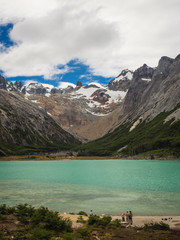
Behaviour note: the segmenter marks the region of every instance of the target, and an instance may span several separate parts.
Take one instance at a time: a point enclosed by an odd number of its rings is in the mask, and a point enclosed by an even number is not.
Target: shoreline
[[[100,157],[102,156],[69,156],[55,155],[51,155],[45,154],[47,155],[18,155],[6,156],[0,157],[0,161],[64,161],[83,160],[105,160],[109,159],[116,160],[149,160],[154,161],[158,160],[163,161],[180,161],[180,158],[166,158],[164,157],[152,159],[138,156],[130,157],[120,157],[104,156]]]
[[[144,224],[157,222],[157,223],[161,222],[165,223],[169,225],[171,229],[178,230],[180,230],[180,215],[157,215],[159,216],[154,215],[150,216],[144,215],[145,216],[138,215],[134,215],[133,218],[133,223],[132,227],[138,227],[140,228],[144,226]],[[63,213],[59,213],[59,216],[61,216],[64,218],[70,218],[73,224],[73,228],[77,228],[81,226],[81,224],[77,223],[77,220],[80,215],[74,214]],[[114,220],[117,219],[121,219],[121,216],[119,215],[109,215],[103,214],[98,216],[111,216],[113,221]],[[81,215],[85,221],[86,220],[89,218],[87,216],[83,216]],[[126,221],[121,224],[127,225]],[[168,220],[165,220],[166,219]]]

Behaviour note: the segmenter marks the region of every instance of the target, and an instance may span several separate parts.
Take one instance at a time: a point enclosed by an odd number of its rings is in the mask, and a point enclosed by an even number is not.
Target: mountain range
[[[71,83],[61,83],[60,87],[55,87],[51,85],[38,83],[34,82],[24,85],[20,82],[10,82],[0,75],[0,147],[2,154],[6,154],[16,152],[18,146],[24,146],[27,152],[30,145],[30,150],[34,149],[38,150],[40,146],[45,150],[47,146],[51,146],[52,150],[59,149],[66,149],[67,145],[72,144],[79,155],[111,155],[126,156],[142,154],[155,155],[168,155],[179,156],[180,138],[180,54],[174,59],[167,57],[162,57],[159,61],[157,68],[151,68],[145,64],[133,72],[127,69],[123,70],[116,78],[111,80],[106,87],[94,82],[84,86],[78,81],[76,85]],[[85,143],[79,145],[80,142]]]

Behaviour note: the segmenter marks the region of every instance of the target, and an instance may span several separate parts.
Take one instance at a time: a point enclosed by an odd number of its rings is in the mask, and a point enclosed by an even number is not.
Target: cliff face
[[[21,96],[13,92],[9,92],[4,90],[0,90],[0,144],[5,145],[12,145],[10,144],[19,145],[34,145],[45,146],[49,144],[62,146],[60,144],[74,144],[79,142],[73,136],[63,130],[43,109],[41,109],[35,104],[25,99]]]
[[[130,87],[125,99],[123,107],[123,115],[129,116],[132,120],[140,116],[144,119],[148,119],[151,120],[161,112],[165,111],[169,111],[176,107],[176,106],[180,101],[180,56],[177,56],[174,60],[170,58],[166,57],[161,58],[158,65],[156,69],[149,68],[145,65],[134,72],[134,76]]]

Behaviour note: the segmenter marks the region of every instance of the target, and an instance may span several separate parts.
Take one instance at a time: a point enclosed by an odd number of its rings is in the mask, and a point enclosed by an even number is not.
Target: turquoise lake
[[[19,203],[27,203],[36,207],[45,206],[50,209],[62,212],[72,212],[76,213],[82,210],[88,212],[92,209],[96,214],[118,214],[131,209],[135,215],[180,215],[180,161],[132,160],[74,160],[72,161],[4,161],[0,162],[0,204],[15,205]]]

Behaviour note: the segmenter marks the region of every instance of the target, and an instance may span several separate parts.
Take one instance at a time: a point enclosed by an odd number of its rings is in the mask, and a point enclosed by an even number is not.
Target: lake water
[[[42,206],[46,206],[50,209],[62,212],[72,212],[76,213],[82,210],[88,212],[92,209],[96,214],[118,214],[131,209],[135,215],[180,215],[180,161],[120,160],[75,160],[73,161],[16,161],[0,162],[0,204],[15,205],[19,203],[28,203],[36,207]]]

